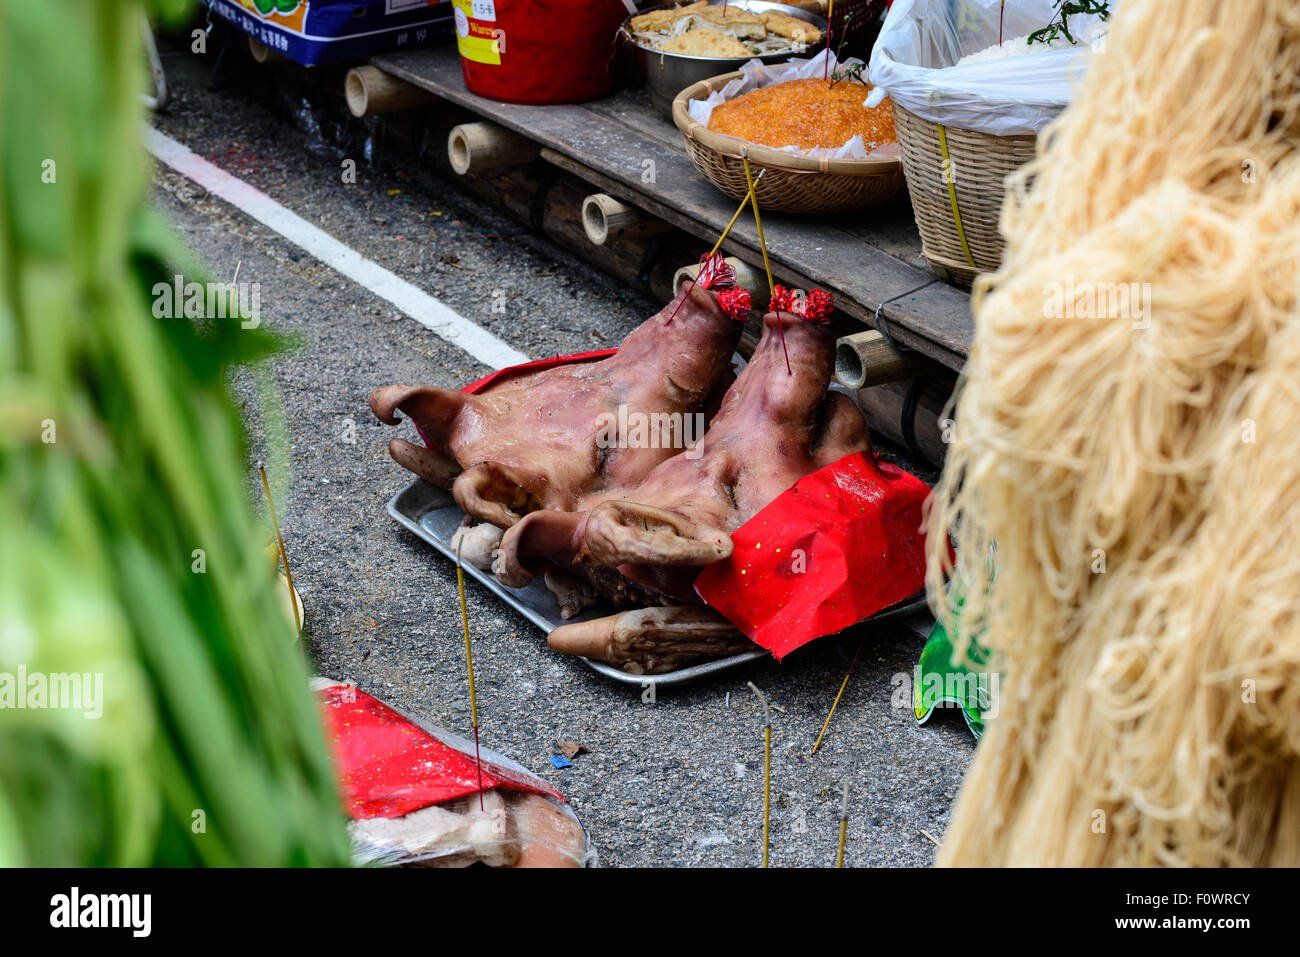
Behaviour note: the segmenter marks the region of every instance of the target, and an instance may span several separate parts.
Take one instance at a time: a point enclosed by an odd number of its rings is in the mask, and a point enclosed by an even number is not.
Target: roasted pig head
[[[697,283],[631,333],[613,356],[596,361],[558,365],[510,376],[476,394],[426,387],[392,385],[379,388],[369,397],[372,410],[384,423],[397,424],[399,411],[414,421],[427,445],[423,448],[400,438],[390,442],[390,454],[402,465],[440,487],[449,488],[466,513],[506,529],[535,509],[574,509],[585,496],[606,488],[631,488],[682,447],[680,442],[638,443],[619,433],[631,412],[637,416],[664,415],[679,422],[715,409],[731,378],[731,360],[747,311],[735,303],[734,272],[724,265],[709,267],[708,280]]]
[[[696,454],[675,456],[661,463],[633,487],[611,488],[586,496],[578,512],[535,512],[505,534],[494,568],[504,582],[518,587],[549,566],[580,568],[594,564],[614,569],[651,592],[679,601],[698,601],[691,585],[700,568],[731,555],[730,533],[804,476],[853,453],[871,450],[867,426],[860,411],[848,397],[828,391],[833,369],[835,338],[822,320],[829,304],[812,307],[781,290],[778,310],[765,316],[763,333],[752,359],[730,387]]]

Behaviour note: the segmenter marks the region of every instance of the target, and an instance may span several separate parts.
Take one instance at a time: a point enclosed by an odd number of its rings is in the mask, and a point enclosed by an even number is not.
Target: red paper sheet
[[[471,394],[477,394],[484,391],[490,386],[525,371],[536,371],[557,365],[579,362],[595,361],[616,354],[618,350],[614,348],[545,358],[497,370],[463,387],[460,391]],[[424,444],[428,447],[437,450],[441,450],[439,446],[430,442],[417,423],[413,423]]]
[[[597,360],[616,354],[618,350],[614,348],[545,358],[514,366],[503,368],[465,386],[460,391],[472,394],[477,394],[483,391],[490,385],[521,372],[528,371],[536,371],[556,365]]]
[[[318,691],[318,699],[325,717],[327,740],[331,745],[348,814],[354,819],[393,818],[436,804],[479,792],[479,776],[473,756],[452,748],[365,692],[347,685],[333,685]],[[484,760],[482,767],[482,790],[501,787],[552,796],[562,801],[564,797],[539,779],[525,780],[519,773]]]
[[[779,659],[810,640],[839,631],[919,591],[925,581],[925,539],[921,530],[922,506],[931,491],[921,480],[868,454],[855,453],[801,479],[731,535],[735,550],[728,560],[706,567],[694,584],[701,598]]]

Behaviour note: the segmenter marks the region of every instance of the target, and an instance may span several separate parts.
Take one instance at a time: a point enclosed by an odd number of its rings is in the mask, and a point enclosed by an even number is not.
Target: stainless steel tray
[[[387,511],[392,518],[431,545],[454,563],[457,559],[450,541],[465,516],[450,494],[417,478],[389,500]],[[560,616],[560,608],[554,596],[539,578],[522,589],[507,588],[489,573],[465,563],[464,571],[547,634],[564,624],[590,620],[612,614],[615,609],[603,603],[588,609],[565,622]],[[756,648],[752,651],[695,665],[662,675],[632,675],[604,663],[582,658],[592,669],[614,680],[640,687],[655,685],[664,687],[686,683],[731,670],[768,656],[768,651]],[[867,621],[875,622],[909,614],[924,607],[924,593],[919,594],[872,615]]]

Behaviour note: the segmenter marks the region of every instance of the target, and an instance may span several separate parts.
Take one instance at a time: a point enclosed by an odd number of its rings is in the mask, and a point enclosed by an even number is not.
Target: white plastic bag
[[[1104,34],[1105,24],[1094,16],[1071,16],[1069,23],[1078,45],[993,60],[957,65],[960,59],[999,43],[999,15],[1003,14],[1002,37],[1007,41],[1046,27],[1056,17],[1056,0],[1006,0],[1004,12],[1001,0],[896,0],[889,12],[872,53],[868,71],[875,86],[873,100],[886,94],[912,113],[936,123],[998,135],[1037,133],[1065,108]]]

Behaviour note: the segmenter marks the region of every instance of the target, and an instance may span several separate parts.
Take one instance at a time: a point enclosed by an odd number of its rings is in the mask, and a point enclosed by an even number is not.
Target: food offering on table
[[[781,0],[784,6],[800,9],[828,19],[827,46],[840,53],[847,51],[851,54],[869,55],[870,48],[878,32],[880,23],[887,4],[886,0]]]
[[[891,202],[902,194],[904,182],[892,111],[888,103],[865,105],[872,92],[863,60],[837,60],[833,53],[823,51],[812,58],[771,65],[750,60],[736,73],[715,77],[681,91],[674,104],[673,116],[695,165],[706,178],[730,197],[739,198],[748,190],[740,157],[746,152],[752,163],[768,169],[758,193],[761,207],[777,211],[816,214],[843,212]]]
[[[959,12],[948,0],[895,0],[870,59],[870,73],[876,88],[869,103],[892,101],[905,172],[926,259],[943,276],[967,283],[999,265],[1004,244],[999,224],[1005,193],[1003,180],[1035,156],[1037,134],[1071,102],[1096,49],[1104,42],[1113,0],[965,0]]]
[[[352,837],[354,862],[361,865],[455,867],[482,864],[495,867],[579,867],[595,863],[595,853],[580,822],[559,792],[512,760],[484,749],[476,760],[473,743],[407,718],[384,703],[349,684],[321,678],[311,684],[325,720]]]
[[[672,101],[679,91],[703,79],[737,67],[753,58],[773,64],[814,50],[826,40],[826,21],[798,6],[754,0],[732,2],[702,0],[682,6],[665,5],[628,18],[619,32],[632,52],[640,74],[645,78],[653,105],[666,119],[671,117]]]
[[[389,447],[396,461],[451,493],[466,514],[487,524],[463,532],[476,540],[463,557],[488,564],[506,586],[523,587],[540,577],[560,601],[565,619],[600,603],[615,613],[559,627],[549,637],[555,649],[602,661],[633,674],[664,674],[703,659],[754,650],[754,641],[780,655],[809,640],[838,630],[917,592],[923,581],[920,505],[930,490],[917,480],[874,460],[863,414],[847,396],[830,391],[836,338],[827,324],[832,299],[818,289],[802,295],[776,286],[758,348],[737,377],[730,361],[750,308],[749,294],[735,285],[734,270],[716,253],[705,256],[699,275],[674,301],[632,333],[612,356],[532,364],[493,378],[476,393],[399,385],[376,389],[370,404],[381,421],[397,423],[399,411],[414,420],[425,447],[396,438]],[[790,509],[765,510],[809,476],[827,521],[810,525]],[[790,579],[772,593],[797,592],[802,619],[790,622],[761,592],[780,576]],[[719,564],[709,587],[721,608],[749,607],[729,617],[709,606],[696,585],[703,569]]]
[[[700,0],[685,6],[662,8],[630,18],[627,32],[640,44],[657,50],[694,56],[717,57],[744,57],[772,53],[800,53],[822,40],[821,28],[784,11],[772,8],[750,13],[743,3],[712,4],[706,0]],[[770,8],[784,5],[770,3],[757,6]]]
[[[756,144],[814,156],[842,152],[847,145],[851,153],[869,156],[898,146],[892,111],[888,103],[873,107],[863,104],[872,87],[860,79],[863,62],[855,60],[853,66],[839,69],[828,78],[809,76],[768,84],[719,103],[710,111],[707,125],[710,130]]]

